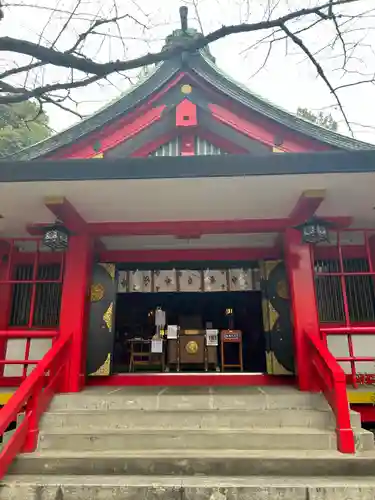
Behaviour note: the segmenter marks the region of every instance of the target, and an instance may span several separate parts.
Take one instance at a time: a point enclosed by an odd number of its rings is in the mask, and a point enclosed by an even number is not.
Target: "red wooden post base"
[[[60,331],[61,336],[67,336],[73,333],[72,342],[70,347],[71,351],[69,366],[65,382],[63,385],[64,392],[79,392],[83,388],[85,381],[84,371],[86,355],[87,301],[91,277],[91,272],[93,256],[91,238],[85,234],[71,236],[66,257],[66,264],[64,276],[60,320]]]
[[[352,454],[355,453],[355,440],[353,431],[350,427],[350,429],[336,429],[336,433],[338,446],[338,450],[342,453]]]

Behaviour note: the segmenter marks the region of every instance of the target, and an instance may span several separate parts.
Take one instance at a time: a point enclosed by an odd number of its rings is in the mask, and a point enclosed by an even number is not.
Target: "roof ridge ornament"
[[[204,37],[203,33],[199,32],[197,29],[189,27],[188,22],[188,6],[182,6],[179,8],[180,22],[180,28],[174,30],[171,34],[166,37],[164,46],[162,50],[166,51],[176,47],[186,47],[188,43],[194,40],[200,39]],[[201,51],[215,64],[215,59],[210,52],[209,47],[205,46]],[[191,53],[191,50],[187,50],[185,56],[183,51],[181,58],[185,59],[189,52]]]
[[[179,10],[180,16],[181,25],[181,29],[183,32],[187,32],[188,28],[188,7],[186,6],[181,6]]]

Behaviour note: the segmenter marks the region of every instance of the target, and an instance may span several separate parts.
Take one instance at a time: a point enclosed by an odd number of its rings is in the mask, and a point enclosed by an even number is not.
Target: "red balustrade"
[[[305,331],[305,338],[307,346],[308,357],[310,368],[310,375],[313,379],[315,388],[323,393],[335,416],[336,422],[336,432],[339,451],[343,453],[355,453],[355,444],[353,431],[351,426],[349,406],[347,394],[345,373],[321,339],[313,332]]]
[[[0,344],[9,340],[20,340],[25,339],[25,351],[23,359],[8,359],[6,356],[6,349],[0,351],[0,368],[1,372],[0,383],[1,386],[10,387],[16,386],[17,387],[28,377],[29,367],[35,367],[42,359],[30,359],[30,353],[31,341],[34,339],[51,339],[53,344],[55,342],[59,334],[58,330],[18,330],[10,329],[8,330],[0,330]],[[14,376],[9,376],[4,373],[4,367],[8,365],[22,365],[22,375]]]
[[[373,343],[364,354],[356,354],[354,338],[362,335],[375,335],[375,302],[374,298],[375,268],[375,233],[373,229],[360,229],[356,228],[333,232],[335,236],[335,244],[327,247],[319,246],[314,249],[315,259],[324,263],[321,257],[328,254],[329,260],[338,262],[336,268],[327,270],[315,269],[315,278],[324,277],[328,279],[336,279],[340,286],[340,295],[333,297],[337,305],[342,303],[342,316],[340,320],[326,322],[321,320],[320,325],[320,337],[328,347],[328,337],[337,336],[346,337],[348,355],[335,356],[337,363],[346,363],[351,367],[347,379],[355,389],[364,381],[362,370],[358,370],[358,363],[372,363],[373,367],[369,375],[375,375],[375,353],[372,349]],[[362,259],[364,263],[364,269],[358,270],[348,269],[345,259],[349,260],[356,257]],[[368,277],[368,286],[367,291],[373,297],[365,299],[364,294],[360,280]],[[365,309],[370,318],[356,318],[362,301],[362,310]],[[352,288],[349,280],[357,279],[357,283],[352,282]],[[353,309],[357,309],[357,313],[353,314]],[[365,300],[371,302],[363,305]],[[353,288],[353,284],[358,286]]]
[[[33,452],[36,448],[39,429],[39,421],[42,415],[49,405],[55,394],[63,391],[68,377],[72,335],[72,334],[58,339],[44,357],[40,361],[36,361],[37,366],[23,382],[7,403],[0,411],[0,435],[3,435],[11,423],[17,420],[17,416],[23,411],[25,415],[23,420],[18,426],[0,453],[0,479],[4,477],[10,465],[18,453],[22,452],[26,453]]]
[[[65,252],[51,252],[43,250],[41,238],[30,237],[1,240],[0,251],[0,386],[18,386],[27,376],[30,371],[29,367],[34,367],[39,361],[41,356],[35,355],[32,343],[33,339],[51,339],[53,343],[58,336],[59,326],[60,303],[64,272]],[[8,365],[19,365],[23,367],[16,376],[7,376],[3,368]],[[17,354],[9,354],[10,342],[16,340],[25,339],[24,347],[18,344]]]
[[[375,371],[375,353],[371,356],[361,356],[355,355],[355,353],[352,336],[369,335],[375,335],[375,326],[366,327],[368,326],[350,326],[346,327],[323,327],[320,331],[322,339],[326,345],[328,345],[327,336],[346,336],[348,344],[348,348],[349,356],[335,356],[336,361],[344,363],[346,362],[350,363],[350,374],[348,377],[350,383],[354,388],[358,388],[358,385],[365,383],[363,376],[366,375],[362,373],[358,373],[356,363],[365,362],[373,362]],[[374,379],[375,374],[366,374],[367,375],[373,375]]]

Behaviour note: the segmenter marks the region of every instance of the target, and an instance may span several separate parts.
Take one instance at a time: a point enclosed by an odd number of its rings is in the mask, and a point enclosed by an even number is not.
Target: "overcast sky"
[[[272,51],[264,69],[258,72],[268,51],[268,44],[264,44],[255,49],[248,50],[254,42],[266,35],[265,31],[254,34],[233,35],[211,45],[211,50],[219,67],[254,92],[291,112],[296,112],[298,106],[307,107],[313,110],[330,110],[339,124],[339,131],[344,134],[348,132],[335,100],[313,66],[291,41],[274,43]],[[189,26],[201,29],[206,33],[225,24],[259,21],[264,16],[267,0],[197,0],[199,16],[198,20],[192,1],[160,0],[117,0],[119,14],[128,13],[145,25],[147,29],[128,18],[122,21],[120,31],[115,26],[108,31],[110,35],[103,44],[100,36],[92,37],[86,47],[86,54],[102,62],[125,57],[130,58],[141,55],[148,51],[160,50],[164,39],[171,31],[180,26],[178,9],[181,4],[189,5]],[[344,75],[341,69],[343,62],[341,42],[322,50],[335,34],[331,27],[322,25],[302,35],[305,43],[317,56],[334,87],[361,79],[360,73],[366,78],[375,72],[375,18],[375,12],[349,25],[351,32],[346,34],[346,41],[358,43],[348,66],[349,71]],[[66,19],[65,13],[56,13],[52,16],[49,10],[13,6],[6,11],[6,22],[1,22],[2,36],[7,35],[48,44],[53,41]],[[375,87],[371,83],[341,90],[339,95],[357,139],[375,143],[375,121],[374,117]],[[128,88],[129,82],[124,76],[119,75],[110,79],[114,84],[93,85],[87,89],[75,91],[72,95],[79,104],[78,110],[85,115],[92,113]],[[83,0],[77,13],[85,13],[113,16],[113,0]],[[79,33],[89,26],[84,21],[76,19],[58,40],[57,47],[64,51],[71,46]],[[77,122],[78,118],[50,106],[48,110],[52,127],[56,130],[62,130]],[[317,0],[274,0],[275,10],[273,17],[298,8],[316,5]],[[28,84],[32,86],[34,77],[39,81],[59,81],[66,78],[66,70],[51,68],[46,71],[28,75]],[[56,5],[62,11],[71,11],[77,0],[19,0],[17,4],[35,4],[40,7]],[[354,4],[344,12],[356,13],[375,8],[375,0],[361,0],[358,4]],[[21,65],[25,60],[13,54],[0,61],[4,68],[15,62]],[[302,27],[308,20],[303,20],[297,27]]]

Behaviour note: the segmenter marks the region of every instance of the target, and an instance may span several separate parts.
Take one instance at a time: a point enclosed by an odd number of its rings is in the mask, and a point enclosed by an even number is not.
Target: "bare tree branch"
[[[284,25],[282,25],[281,28],[292,41],[301,48],[302,51],[306,54],[308,58],[316,68],[318,74],[327,86],[334,97],[344,118],[346,125],[354,138],[353,132],[341,102],[335,90],[332,86],[330,82],[325,74],[321,65],[317,61],[313,55],[300,38],[293,33]]]
[[[361,15],[370,19],[375,9],[358,9],[367,0],[314,0],[315,6],[294,10],[285,1],[288,12],[282,15],[284,6],[281,0],[269,0],[261,6],[259,21],[224,25],[204,35],[199,0],[185,0],[194,7],[195,16],[202,33],[200,37],[186,37],[185,43],[171,46],[161,51],[151,51],[138,57],[129,58],[126,40],[137,39],[128,35],[127,26],[132,24],[145,32],[149,29],[150,16],[133,0],[129,3],[134,7],[124,13],[116,2],[98,3],[99,7],[90,12],[87,6],[91,4],[90,0],[76,0],[71,10],[65,9],[66,3],[60,5],[60,0],[54,0],[54,7],[21,3],[5,3],[0,0],[0,13],[2,4],[8,7],[34,7],[51,13],[46,27],[55,14],[59,17],[61,27],[48,41],[43,29],[39,34],[38,42],[6,36],[0,37],[0,53],[12,53],[22,57],[22,65],[6,66],[0,76],[0,104],[15,103],[34,98],[40,103],[54,104],[63,110],[68,110],[81,117],[77,110],[71,110],[63,104],[64,100],[73,101],[69,91],[87,86],[95,82],[114,85],[108,78],[111,74],[115,78],[119,75],[129,79],[132,70],[159,63],[187,52],[192,53],[230,35],[262,33],[262,37],[250,45],[246,51],[268,44],[263,62],[253,76],[260,72],[269,62],[275,43],[285,41],[287,51],[293,54],[302,52],[304,60],[308,60],[335,100],[349,130],[353,133],[343,105],[338,94],[338,90],[364,83],[374,83],[375,77],[374,67],[368,74],[361,75],[361,68],[356,71],[357,76],[361,76],[361,81],[337,84],[337,79],[330,82],[325,63],[328,51],[331,62],[340,60],[342,76],[353,72],[353,61],[359,66],[364,64],[358,52],[359,48],[375,53],[370,44],[366,44],[365,35],[355,23]],[[326,37],[316,48],[308,37],[315,32],[314,28],[322,23],[328,27],[329,41]],[[52,67],[54,71],[65,70],[62,78],[49,76],[48,70]],[[247,8],[246,21],[250,18],[250,5],[248,0],[243,0],[244,4],[240,9]],[[357,12],[343,7],[358,4]],[[118,53],[119,41],[122,45],[123,55]],[[116,56],[111,58],[112,50],[117,50]],[[153,28],[167,25],[159,22]],[[26,75],[24,82],[20,84],[20,78]],[[32,60],[25,64],[25,56]],[[92,49],[93,45],[97,50],[98,57]],[[104,50],[110,52],[103,58]]]
[[[343,5],[360,1],[361,0],[337,0],[325,3],[317,7],[300,9],[277,18],[250,24],[243,24],[228,26],[223,26],[207,35],[196,39],[188,40],[184,46],[175,46],[170,49],[156,53],[150,53],[134,59],[125,61],[113,61],[105,63],[97,63],[91,59],[78,56],[70,52],[60,52],[51,47],[47,47],[31,42],[10,37],[0,37],[0,51],[13,52],[37,58],[43,63],[76,70],[96,76],[89,77],[79,82],[73,82],[77,85],[70,84],[71,89],[89,84],[114,72],[125,71],[157,63],[180,54],[184,51],[191,52],[201,49],[213,42],[233,34],[246,33],[270,29],[284,26],[287,22],[298,18],[316,14],[329,7],[339,5]],[[38,97],[48,92],[69,88],[66,83],[41,86],[28,90],[22,94],[21,89],[14,90],[15,95],[1,96],[0,103],[18,102],[33,97]],[[91,32],[90,28],[84,35],[86,36]],[[0,79],[5,78],[0,73]],[[6,92],[4,86],[2,92]],[[81,40],[79,37],[78,44]]]
[[[354,82],[341,85],[335,87],[335,91],[341,90],[342,89],[360,85],[367,84],[374,84],[375,86],[375,73],[374,76],[372,78]]]

